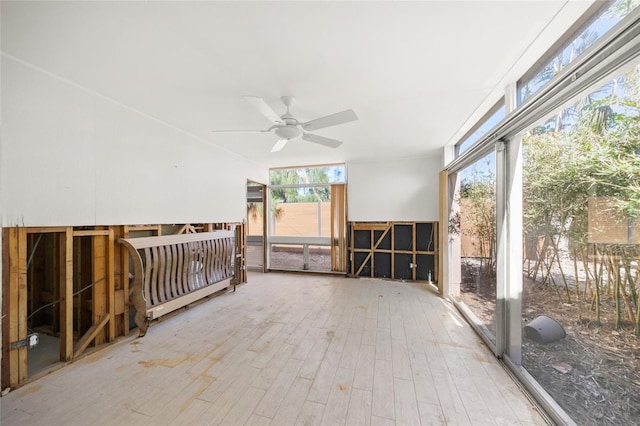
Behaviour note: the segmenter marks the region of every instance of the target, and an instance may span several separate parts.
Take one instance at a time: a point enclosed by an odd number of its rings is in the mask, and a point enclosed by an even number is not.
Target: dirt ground
[[[565,338],[553,343],[542,344],[526,338],[523,329],[523,366],[573,419],[578,425],[640,425],[640,338],[635,335],[631,321],[625,321],[617,331],[613,324],[615,306],[612,297],[602,294],[601,324],[596,323],[595,311],[591,309],[591,298],[578,300],[572,293],[571,304],[567,302],[565,293],[548,284],[543,286],[525,277],[523,300],[523,326],[540,315],[550,316],[560,322],[567,334]],[[482,321],[493,331],[493,315],[495,304],[495,286],[480,288],[470,279],[465,279],[461,289],[461,298]]]

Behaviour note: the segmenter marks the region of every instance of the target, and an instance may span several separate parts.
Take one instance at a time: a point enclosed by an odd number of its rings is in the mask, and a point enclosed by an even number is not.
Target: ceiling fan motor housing
[[[303,132],[300,128],[295,125],[286,125],[284,126],[275,126],[274,131],[275,134],[282,139],[292,140],[300,138],[303,134]]]

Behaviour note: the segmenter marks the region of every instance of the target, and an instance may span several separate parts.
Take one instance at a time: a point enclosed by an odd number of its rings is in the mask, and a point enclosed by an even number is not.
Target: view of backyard
[[[522,309],[522,327],[542,314],[551,317],[561,323],[567,337],[546,345],[523,337],[522,365],[578,424],[636,424],[640,416],[640,266],[640,67],[637,65],[553,116],[524,135],[523,194],[524,251]],[[452,219],[452,229],[469,242],[462,249],[462,280],[460,298],[494,335],[496,294],[495,263],[496,222],[495,209],[495,161],[489,158],[478,162],[463,173],[459,198],[460,212]]]

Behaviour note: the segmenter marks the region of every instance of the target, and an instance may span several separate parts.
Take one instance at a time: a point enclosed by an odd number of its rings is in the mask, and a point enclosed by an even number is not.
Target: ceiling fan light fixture
[[[280,126],[274,129],[274,133],[282,139],[291,140],[297,139],[301,137],[303,133],[301,129],[296,126]]]

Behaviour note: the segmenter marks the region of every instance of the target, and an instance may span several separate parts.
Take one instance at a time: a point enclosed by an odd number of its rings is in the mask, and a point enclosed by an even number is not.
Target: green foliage
[[[485,273],[495,273],[496,221],[496,185],[494,168],[491,160],[488,156],[467,170],[461,183],[459,198],[466,206],[465,210],[459,214],[453,215],[450,221],[450,229],[457,227],[458,231],[474,237],[478,243],[477,245]],[[466,225],[461,228],[462,220]]]
[[[272,201],[276,203],[287,203],[324,201],[330,201],[330,195],[330,180],[328,175],[329,171],[327,167],[315,167],[311,168],[287,169],[272,170],[270,174]],[[300,187],[285,187],[288,185],[299,185],[306,184],[310,186]],[[319,186],[316,184],[326,184]]]
[[[573,123],[560,131],[546,127],[532,132],[524,138],[525,152],[524,185],[524,220],[525,232],[533,235],[568,236],[574,242],[586,242],[587,209],[589,197],[609,197],[615,200],[615,206],[621,214],[635,218],[640,216],[640,100],[638,85],[639,73],[637,68],[626,74],[625,78],[606,86],[610,90],[610,94],[593,101],[581,102],[576,109],[578,114]]]

